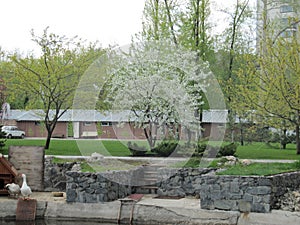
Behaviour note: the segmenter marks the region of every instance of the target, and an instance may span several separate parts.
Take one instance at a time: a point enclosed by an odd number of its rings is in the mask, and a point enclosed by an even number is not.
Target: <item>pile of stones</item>
[[[278,199],[277,206],[280,209],[286,211],[296,212],[300,212],[300,187],[299,190],[295,191],[293,191],[289,190],[289,191]]]

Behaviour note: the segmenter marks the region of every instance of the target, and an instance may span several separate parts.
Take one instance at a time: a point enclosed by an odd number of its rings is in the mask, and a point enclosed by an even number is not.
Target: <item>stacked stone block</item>
[[[200,188],[201,208],[206,209],[212,209],[229,210],[247,212],[259,212],[264,213],[269,212],[277,207],[278,198],[289,191],[298,189],[300,185],[300,172],[295,172],[291,173],[286,173],[278,175],[262,177],[260,176],[202,176],[200,183],[201,189]]]
[[[160,182],[157,193],[161,196],[174,196],[178,197],[193,196],[199,196],[200,191],[201,187],[201,176],[209,173],[214,171],[214,169],[208,168],[186,168],[178,169],[164,168],[158,170],[159,174],[161,182]]]
[[[213,209],[228,210],[248,212],[270,212],[270,204],[272,184],[268,178],[258,177],[245,177],[223,176],[203,176],[201,182],[201,188],[200,192],[201,202],[201,208],[206,209]]]
[[[97,173],[69,172],[66,173],[67,181],[67,188],[66,192],[67,198],[67,202],[93,203],[113,201],[127,196],[132,193],[131,186],[126,184],[122,182],[116,182],[115,177],[129,180],[131,179],[132,173],[124,171],[115,171],[117,172]]]

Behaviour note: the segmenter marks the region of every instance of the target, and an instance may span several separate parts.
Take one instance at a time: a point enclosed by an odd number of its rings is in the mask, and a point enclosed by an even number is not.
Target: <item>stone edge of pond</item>
[[[252,225],[262,224],[266,225],[283,224],[300,224],[300,213],[297,213],[275,210],[270,213],[241,213],[233,211],[210,210],[194,209],[174,207],[165,207],[153,205],[135,204],[132,202],[127,202],[122,205],[122,209],[120,213],[121,202],[119,201],[104,203],[87,204],[83,203],[60,203],[48,201],[38,201],[37,206],[36,217],[37,219],[58,220],[69,220],[92,221],[115,223],[125,223],[132,222],[135,224],[175,224],[202,225],[206,224],[233,225]],[[15,219],[15,215],[17,206],[17,201],[8,201],[0,205],[0,220],[8,220]]]

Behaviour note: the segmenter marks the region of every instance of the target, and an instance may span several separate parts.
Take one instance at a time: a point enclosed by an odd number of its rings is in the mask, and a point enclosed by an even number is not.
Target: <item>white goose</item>
[[[22,174],[23,182],[20,190],[22,195],[24,198],[25,201],[26,196],[28,200],[29,198],[29,197],[32,193],[31,189],[27,184],[26,179],[26,175],[24,174]]]
[[[10,195],[10,196],[14,197],[18,197],[20,192],[20,187],[19,185],[14,183],[9,183],[11,184],[6,184],[5,187],[7,188]]]

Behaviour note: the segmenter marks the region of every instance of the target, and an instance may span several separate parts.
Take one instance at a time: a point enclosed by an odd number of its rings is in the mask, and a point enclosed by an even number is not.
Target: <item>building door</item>
[[[74,138],[79,138],[80,136],[80,123],[78,122],[73,122],[73,128]]]

